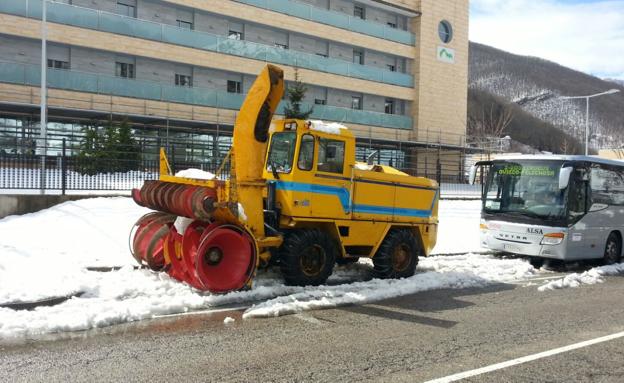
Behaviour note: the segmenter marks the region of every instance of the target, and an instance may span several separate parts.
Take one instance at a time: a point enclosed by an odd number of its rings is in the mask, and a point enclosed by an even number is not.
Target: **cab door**
[[[334,139],[318,137],[318,153],[316,163],[316,169],[313,182],[311,186],[311,209],[312,217],[317,218],[348,219],[351,214],[351,181],[350,174],[351,170],[347,165],[345,160],[346,144],[345,140]]]
[[[312,194],[309,184],[313,178],[315,153],[315,137],[309,134],[304,134],[301,139],[296,159],[296,166],[293,181],[291,184],[291,189],[296,192],[295,197],[292,201],[293,205],[293,210],[295,216],[309,217],[311,213],[311,199]]]

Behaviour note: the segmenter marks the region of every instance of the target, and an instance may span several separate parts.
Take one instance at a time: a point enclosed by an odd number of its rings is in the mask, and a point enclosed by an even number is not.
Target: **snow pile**
[[[97,198],[64,203],[40,212],[21,216],[11,216],[0,220],[0,303],[34,301],[55,296],[71,295],[84,289],[92,278],[84,269],[89,266],[100,267],[134,265],[135,261],[129,253],[128,239],[131,228],[138,218],[150,211],[137,205],[130,198],[117,197],[113,198]]]
[[[362,304],[424,291],[446,288],[458,289],[472,287],[481,287],[491,284],[529,278],[536,273],[535,269],[525,261],[517,259],[498,259],[490,256],[475,254],[468,254],[463,256],[441,257],[434,257],[422,260],[417,274],[409,278],[397,280],[393,279],[387,280],[376,279],[369,281],[336,286],[322,286],[315,288],[309,288],[302,292],[286,296],[281,296],[271,300],[254,305],[243,314],[243,318],[264,317],[271,317],[296,313],[309,310],[330,308],[352,304]]]
[[[322,121],[318,120],[311,120],[311,129],[314,130],[330,134],[339,135],[341,134],[341,130],[347,130],[348,128],[341,124],[333,122],[331,123],[326,123]]]
[[[235,319],[231,317],[226,317],[224,320],[224,324],[229,324],[235,322]]]
[[[607,276],[616,275],[624,273],[624,263],[593,268],[580,274],[579,273],[575,273],[567,275],[563,278],[549,282],[539,287],[538,290],[542,292],[544,291],[551,290],[569,288],[576,288],[582,285],[590,285],[604,282],[604,277]]]
[[[373,165],[369,165],[366,163],[356,162],[354,166],[355,169],[360,170],[370,170],[375,166]]]
[[[217,178],[213,173],[193,168],[179,171],[174,175],[177,177],[188,178],[192,179],[205,180],[211,180]]]
[[[285,286],[278,269],[259,270],[252,290],[220,295],[205,294],[172,279],[165,274],[133,269],[135,262],[128,249],[129,232],[134,223],[149,210],[137,205],[128,197],[90,199],[64,203],[38,213],[0,219],[0,304],[39,300],[56,296],[81,295],[53,307],[40,307],[31,311],[16,311],[0,307],[0,337],[21,336],[53,332],[82,330],[165,315],[220,306],[270,300],[249,309],[245,317],[281,315],[285,313],[352,303],[361,303],[433,289],[473,287],[525,278],[535,272],[525,261],[502,259],[484,255],[468,255],[422,259],[416,276],[402,280],[371,280],[371,260],[336,268],[327,285],[316,288]],[[473,209],[471,202],[457,202],[442,201],[439,243],[453,243],[456,251],[469,247],[474,234],[478,235],[478,220],[474,231],[467,212],[461,224],[454,224],[454,217],[462,217],[462,210]],[[87,271],[88,266],[123,266],[121,270],[105,273]],[[176,225],[181,232],[188,223],[180,219]],[[453,229],[445,229],[443,225],[455,225]]]
[[[454,254],[472,252],[483,252],[487,250],[480,247],[480,221],[481,201],[475,200],[466,201],[462,200],[455,201],[449,200],[444,200],[439,202],[439,222],[437,243],[431,254]]]
[[[17,311],[6,308],[0,308],[0,337],[20,337],[32,335],[65,331],[76,331],[153,318],[160,315],[174,314],[226,305],[271,299],[276,297],[304,292],[308,288],[295,286],[285,286],[282,279],[276,271],[260,272],[254,283],[253,290],[233,292],[223,295],[214,295],[200,292],[187,285],[174,280],[164,273],[154,273],[147,270],[137,270],[127,266],[117,271],[102,273],[83,271],[78,275],[81,282],[77,288],[83,294],[58,305],[49,307],[40,307],[31,311]],[[352,274],[357,277],[357,270]],[[329,281],[335,283],[333,277]],[[4,290],[4,283],[0,288]]]

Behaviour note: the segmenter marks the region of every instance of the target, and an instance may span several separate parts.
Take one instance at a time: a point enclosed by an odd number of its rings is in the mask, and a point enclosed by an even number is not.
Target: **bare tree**
[[[500,138],[514,119],[513,110],[508,105],[497,105],[492,103],[488,105],[483,105],[483,107],[476,111],[468,115],[468,131],[470,135],[481,137],[493,137]]]

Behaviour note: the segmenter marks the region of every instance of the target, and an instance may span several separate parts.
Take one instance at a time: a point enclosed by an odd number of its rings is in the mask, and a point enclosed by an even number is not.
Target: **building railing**
[[[204,106],[227,109],[239,110],[246,95],[219,91],[214,89],[194,87],[190,88],[112,76],[74,71],[70,70],[48,69],[48,87],[53,88],[152,100]],[[408,116],[390,114],[321,105],[314,105],[314,111],[311,118],[325,120],[408,130],[412,130],[412,118]],[[0,82],[34,86],[39,86],[41,79],[40,67],[36,65],[0,62]],[[308,108],[312,106],[303,102],[302,108]],[[283,102],[277,113],[283,113]]]
[[[329,25],[348,30],[405,44],[414,46],[415,42],[415,36],[413,33],[388,26],[383,24],[362,19],[339,12],[324,9],[294,0],[235,0],[235,1],[293,16]]]
[[[405,73],[395,72],[380,68],[357,64],[343,60],[324,57],[317,55],[230,38],[209,33],[181,28],[175,26],[119,15],[98,10],[54,2],[49,2],[47,19],[51,22],[135,37],[231,55],[318,71],[378,82],[408,87],[414,87],[413,76]],[[0,12],[32,18],[41,18],[42,6],[41,0],[1,0],[0,5]]]

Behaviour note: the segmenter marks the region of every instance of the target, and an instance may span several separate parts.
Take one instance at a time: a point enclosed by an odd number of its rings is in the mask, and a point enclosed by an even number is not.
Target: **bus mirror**
[[[559,189],[561,190],[565,189],[568,185],[570,177],[572,173],[573,169],[572,167],[564,167],[560,169],[559,178]]]
[[[470,185],[474,185],[475,183],[477,170],[477,166],[476,165],[472,165],[470,170],[469,177],[469,183]]]

